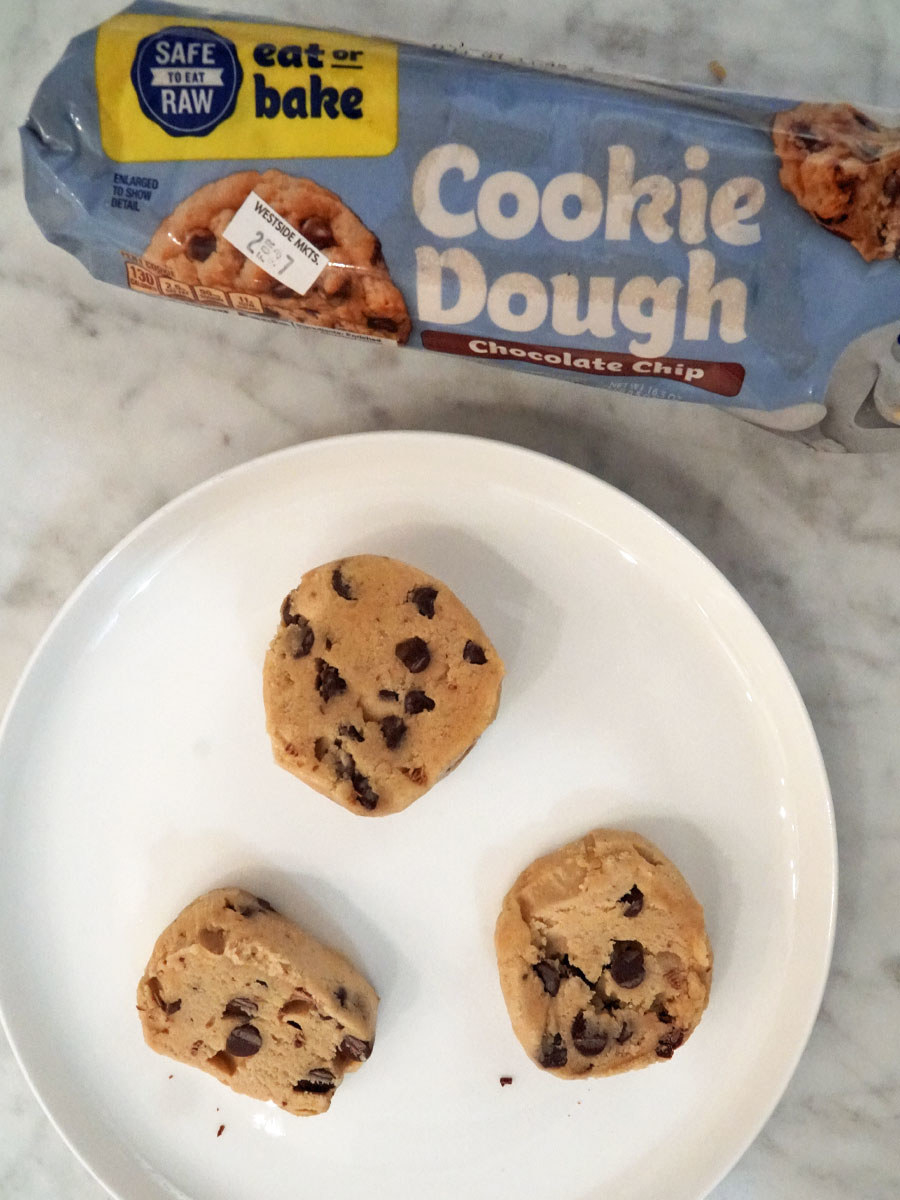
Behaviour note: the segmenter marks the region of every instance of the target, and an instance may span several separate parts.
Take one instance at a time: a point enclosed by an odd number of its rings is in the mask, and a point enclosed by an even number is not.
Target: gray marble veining
[[[7,5],[1,12],[3,127],[0,145],[0,359],[3,363],[0,432],[0,704],[5,702],[34,644],[60,603],[97,559],[161,503],[220,470],[271,449],[326,434],[381,428],[437,429],[473,433],[527,445],[582,466],[642,501],[684,533],[723,570],[763,620],[789,664],[811,713],[833,786],[842,869],[840,910],[833,971],[812,1038],[782,1102],[749,1151],[714,1193],[714,1200],[893,1200],[900,1192],[900,1057],[894,1032],[900,1025],[900,739],[896,732],[900,703],[900,457],[820,455],[712,411],[626,397],[422,354],[324,338],[155,303],[96,283],[74,261],[41,240],[23,205],[16,131],[38,82],[73,34],[111,14],[115,4],[39,0],[33,5]],[[307,1],[246,0],[226,7],[531,59],[707,84],[710,58],[725,64],[729,87],[787,95],[839,97],[898,108],[900,31],[895,0],[771,3],[761,0],[608,0],[561,0],[556,5],[464,0],[441,6],[433,0],[348,0],[327,12]],[[98,1200],[104,1193],[70,1154],[42,1114],[4,1044],[0,1052],[0,1196],[14,1200]]]

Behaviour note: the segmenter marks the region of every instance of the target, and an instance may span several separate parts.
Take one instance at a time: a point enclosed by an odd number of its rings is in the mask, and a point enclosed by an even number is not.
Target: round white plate
[[[594,1200],[697,1200],[709,1191],[752,1140],[785,1088],[815,1018],[831,957],[837,859],[827,779],[808,717],[783,661],[749,608],[707,560],[654,515],[595,478],[552,460],[497,442],[413,433],[363,435],[302,445],[229,471],[162,509],[116,548],[71,597],[35,653],[0,733],[0,1010],[21,1064],[62,1136],[109,1191],[124,1200],[254,1200],[267,1197]],[[284,595],[313,564],[364,550],[404,558],[445,580],[478,615],[509,669],[498,718],[460,768],[404,814],[364,821],[316,794],[272,763],[261,702],[261,664]],[[637,829],[678,863],[705,907],[716,963],[710,1006],[697,1032],[671,1062],[608,1080],[561,1082],[530,1064],[510,1030],[497,979],[491,934],[504,891],[532,858],[601,824]],[[351,956],[381,993],[376,1054],[340,1089],[328,1116],[298,1120],[146,1049],[134,1007],[135,987],[158,932],[196,895],[226,883],[245,885]]]

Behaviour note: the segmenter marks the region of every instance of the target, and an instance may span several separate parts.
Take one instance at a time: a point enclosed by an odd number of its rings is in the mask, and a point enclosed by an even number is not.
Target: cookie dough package
[[[447,353],[647,396],[715,404],[762,425],[827,448],[878,450],[900,447],[900,135],[886,116],[843,103],[801,103],[568,75],[336,32],[227,17],[159,4],[139,4],[73,40],[38,92],[22,132],[27,202],[45,237],[76,255],[96,277],[156,298]]]

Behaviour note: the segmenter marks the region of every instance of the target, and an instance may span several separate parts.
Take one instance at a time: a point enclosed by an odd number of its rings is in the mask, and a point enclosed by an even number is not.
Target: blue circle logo
[[[243,76],[234,43],[210,29],[199,27],[172,26],[140,40],[132,66],[131,79],[143,113],[173,137],[204,137],[233,113]]]

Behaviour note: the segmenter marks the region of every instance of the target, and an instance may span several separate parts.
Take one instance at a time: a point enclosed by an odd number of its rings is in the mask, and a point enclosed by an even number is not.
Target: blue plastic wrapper
[[[37,93],[22,132],[27,204],[46,238],[78,257],[96,278],[180,303],[461,356],[641,395],[717,405],[766,427],[828,449],[889,450],[900,445],[900,135],[883,116],[845,104],[810,104],[619,80],[583,78],[339,32],[295,27],[142,3],[72,41]]]

